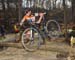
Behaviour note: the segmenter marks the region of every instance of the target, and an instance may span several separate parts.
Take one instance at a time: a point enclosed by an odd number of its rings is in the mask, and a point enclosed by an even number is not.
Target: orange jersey
[[[26,15],[22,18],[26,21],[27,19],[27,21],[31,19],[33,21],[35,21],[35,17],[33,16],[26,16]]]
[[[24,16],[23,18],[24,20],[28,20],[31,19],[32,16]]]

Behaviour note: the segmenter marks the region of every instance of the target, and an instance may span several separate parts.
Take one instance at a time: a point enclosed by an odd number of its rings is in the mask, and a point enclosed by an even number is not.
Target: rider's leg
[[[43,36],[41,31],[39,30],[38,26],[32,26],[37,29],[43,40],[42,44],[45,44],[45,40],[44,36]]]

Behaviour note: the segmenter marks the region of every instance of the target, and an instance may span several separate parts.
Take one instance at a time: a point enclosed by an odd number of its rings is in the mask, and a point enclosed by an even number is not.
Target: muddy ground
[[[46,45],[46,48],[45,45],[41,46],[41,48],[39,50],[37,50],[35,52],[27,52],[25,49],[22,48],[16,48],[16,47],[7,47],[7,48],[5,48],[4,49],[0,51],[0,60],[68,60],[68,56],[69,56],[69,50],[65,49],[62,50],[62,48],[64,46],[64,48],[66,48],[67,46],[65,47],[64,43],[62,47],[61,43],[58,44],[59,43],[55,44],[56,42],[53,44],[53,42],[52,43],[50,42],[50,45],[52,45],[52,46]],[[60,45],[59,47],[59,51],[57,46]],[[52,49],[52,47],[55,47]],[[75,60],[74,58],[73,60]],[[49,42],[47,44],[48,44]],[[53,45],[52,44],[53,44]]]
[[[13,48],[10,47],[2,51],[0,51],[0,60],[55,60],[56,58],[56,54],[58,53],[55,52],[46,51],[48,52],[44,51],[40,50],[42,51],[38,50],[35,52],[28,52],[23,49]]]
[[[28,52],[24,49],[22,48],[10,47],[12,46],[2,49],[4,50],[0,50],[0,60],[75,60],[75,54],[74,56],[75,52],[75,47],[73,48],[71,48],[69,44],[66,43],[61,41],[62,42],[56,41],[57,42],[51,41],[47,41],[45,45],[41,46],[40,49],[34,52]],[[8,37],[9,39],[10,34]],[[73,59],[71,59],[72,56]],[[59,40],[61,40],[60,38]],[[12,36],[12,35],[11,34],[11,36]],[[8,40],[8,39],[7,38],[7,40]],[[72,53],[72,54],[71,55],[71,53]]]

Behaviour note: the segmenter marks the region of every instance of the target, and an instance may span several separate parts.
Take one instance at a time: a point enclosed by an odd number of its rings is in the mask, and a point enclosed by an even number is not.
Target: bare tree
[[[18,14],[19,18],[19,22],[20,21],[22,17],[22,12],[21,14],[22,9],[21,11],[22,7],[21,9],[22,4],[22,0],[18,0],[18,10],[19,16]]]
[[[67,36],[67,18],[66,7],[65,0],[63,0],[63,4],[64,14],[64,19],[65,31],[65,39],[66,41],[68,37]]]
[[[4,19],[6,17],[5,14],[5,7],[4,0],[1,0],[2,5],[2,9],[4,16],[3,14]]]
[[[74,22],[75,24],[75,0],[72,0],[72,19]]]

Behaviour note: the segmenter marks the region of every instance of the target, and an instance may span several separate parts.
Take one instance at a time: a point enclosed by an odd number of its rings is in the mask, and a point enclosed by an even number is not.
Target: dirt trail
[[[38,50],[35,52],[28,52],[23,49],[13,48],[10,47],[8,48],[7,49],[0,52],[0,60],[56,60],[56,54],[58,53],[55,52],[51,52],[49,51],[45,52],[47,51],[42,51]]]
[[[66,58],[63,57],[65,56],[65,52],[69,52],[70,51],[70,46],[64,42],[55,42],[53,41],[53,42],[49,41],[46,42],[46,48],[45,48],[45,45],[41,46],[40,50],[37,50],[36,52],[28,52],[21,48],[8,47],[8,48],[2,51],[0,51],[0,60],[66,60]],[[72,52],[75,53],[75,48],[72,49]],[[63,55],[60,54],[61,51],[63,53]],[[61,55],[61,56],[58,56],[59,58],[57,58],[57,55]],[[9,35],[10,36],[10,35]],[[13,36],[14,36],[14,35]],[[18,44],[19,45],[19,44]],[[46,51],[47,50],[47,51]],[[62,57],[61,56],[62,56]],[[75,59],[74,60],[75,60]]]

